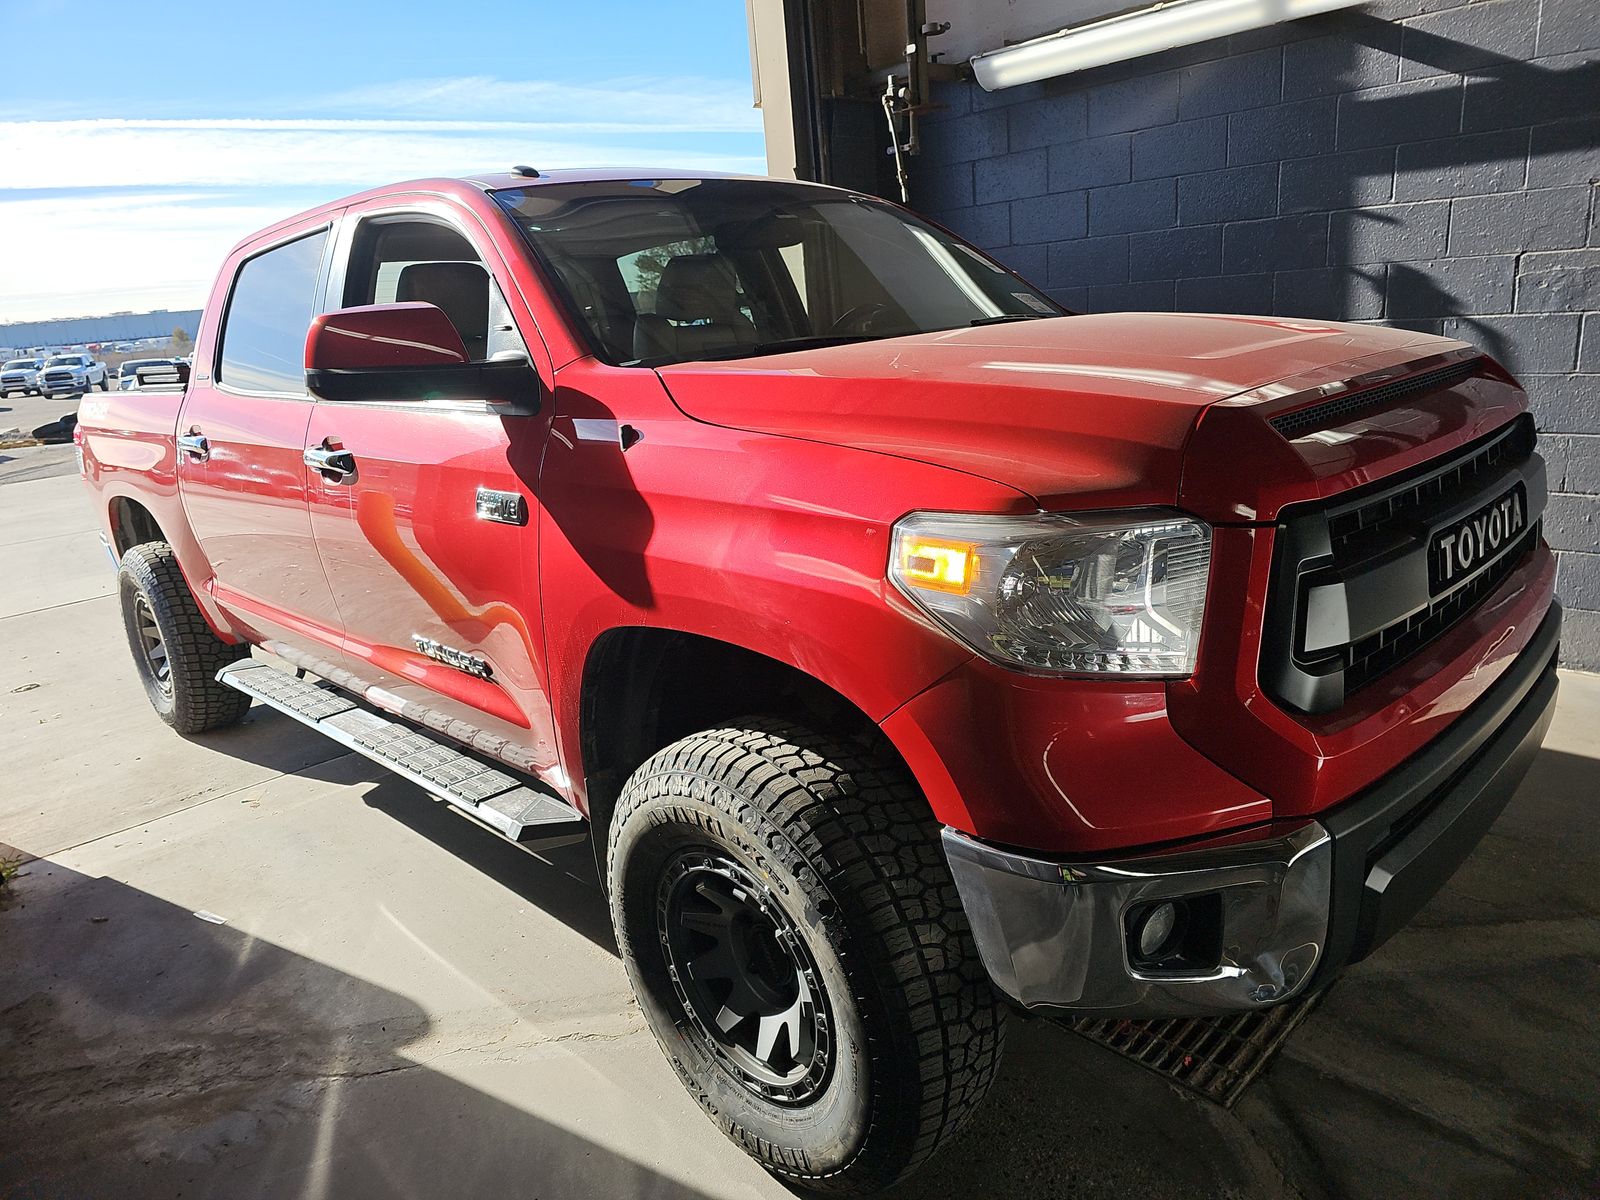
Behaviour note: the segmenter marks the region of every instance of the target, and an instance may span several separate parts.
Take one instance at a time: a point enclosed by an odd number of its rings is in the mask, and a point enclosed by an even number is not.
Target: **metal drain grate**
[[[1307,1017],[1327,992],[1323,990],[1264,1010],[1216,1017],[1138,1020],[1128,1019],[1069,1019],[1062,1022],[1069,1029],[1203,1097],[1230,1108],[1250,1083],[1268,1064],[1289,1034]]]

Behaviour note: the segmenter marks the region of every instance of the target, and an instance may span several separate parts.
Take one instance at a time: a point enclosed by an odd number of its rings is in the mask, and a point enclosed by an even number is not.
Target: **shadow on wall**
[[[110,879],[87,877],[38,860],[18,882],[22,893],[0,917],[5,972],[0,977],[0,1057],[6,1064],[0,1121],[0,1197],[159,1196],[293,1197],[546,1195],[696,1200],[704,1194],[559,1126],[446,1077],[406,1056],[429,1036],[432,1023],[413,1002],[382,988],[229,928]]]
[[[1491,343],[1515,371],[1571,370],[1536,355],[1532,329],[1496,323],[1523,316],[1512,257],[1525,250],[1583,248],[1589,201],[1577,192],[1593,178],[1600,137],[1600,67],[1591,52],[1533,62],[1359,12],[1312,18],[1232,38],[1222,54],[1214,42],[988,95],[970,84],[974,118],[957,111],[930,119],[912,198],[1076,310],[1138,308],[1272,313],[1324,319],[1374,320]],[[1213,68],[1197,86],[1217,91],[1180,110],[1172,76]],[[1299,51],[1283,67],[1252,85],[1252,57],[1281,47]],[[1005,173],[1049,145],[1048,196],[1042,166],[1033,187]],[[1600,306],[1600,296],[1565,295],[1534,311],[1571,313]],[[1083,130],[1083,97],[1120,117],[1105,130]],[[964,163],[975,157],[980,177],[994,163],[994,188],[971,190]],[[1539,211],[1557,187],[1582,212]],[[1009,108],[1013,118],[985,134],[972,122]],[[1129,262],[1128,235],[1146,241],[1146,260]],[[1558,219],[1575,240],[1545,240]],[[1065,201],[1090,193],[1088,217]],[[1534,23],[1525,5],[1503,19]],[[1009,223],[998,214],[1007,196],[1016,198]],[[1546,172],[1537,164],[1578,164]]]

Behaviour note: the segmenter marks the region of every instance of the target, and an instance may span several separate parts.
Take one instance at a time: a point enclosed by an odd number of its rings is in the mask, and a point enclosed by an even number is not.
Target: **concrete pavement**
[[[110,573],[81,484],[71,476],[0,485],[0,839],[26,860],[0,918],[0,1197],[402,1197],[469,1196],[735,1198],[788,1195],[725,1141],[683,1092],[631,1002],[586,846],[535,857],[498,840],[374,767],[259,706],[240,729],[185,740],[149,713],[123,642]],[[901,1196],[1280,1197],[1593,1195],[1599,1130],[1600,1032],[1592,1018],[1600,962],[1600,679],[1568,675],[1553,736],[1522,792],[1469,864],[1411,928],[1345,978],[1231,1113],[1182,1095],[1139,1068],[1046,1022],[1014,1022],[1005,1071],[985,1111]]]

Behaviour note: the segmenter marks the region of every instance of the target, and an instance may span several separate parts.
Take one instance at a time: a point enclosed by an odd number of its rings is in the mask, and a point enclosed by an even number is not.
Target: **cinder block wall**
[[[1075,310],[1225,311],[1386,322],[1471,341],[1492,351],[1524,380],[1540,423],[1553,491],[1546,531],[1559,553],[1559,590],[1568,610],[1563,655],[1574,666],[1600,671],[1600,211],[1600,0],[1385,0],[1377,3],[1074,76],[990,94],[972,84],[948,85],[938,95],[949,106],[924,123],[924,152],[915,164],[912,203],[988,250]]]

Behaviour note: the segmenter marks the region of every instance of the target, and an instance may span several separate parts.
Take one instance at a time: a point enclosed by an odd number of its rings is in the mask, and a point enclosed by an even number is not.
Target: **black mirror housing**
[[[333,402],[364,401],[416,402],[434,400],[481,401],[492,411],[505,416],[532,416],[541,410],[542,384],[530,362],[520,358],[478,363],[447,364],[419,367],[380,367],[345,369],[306,369],[306,389],[320,399]]]

